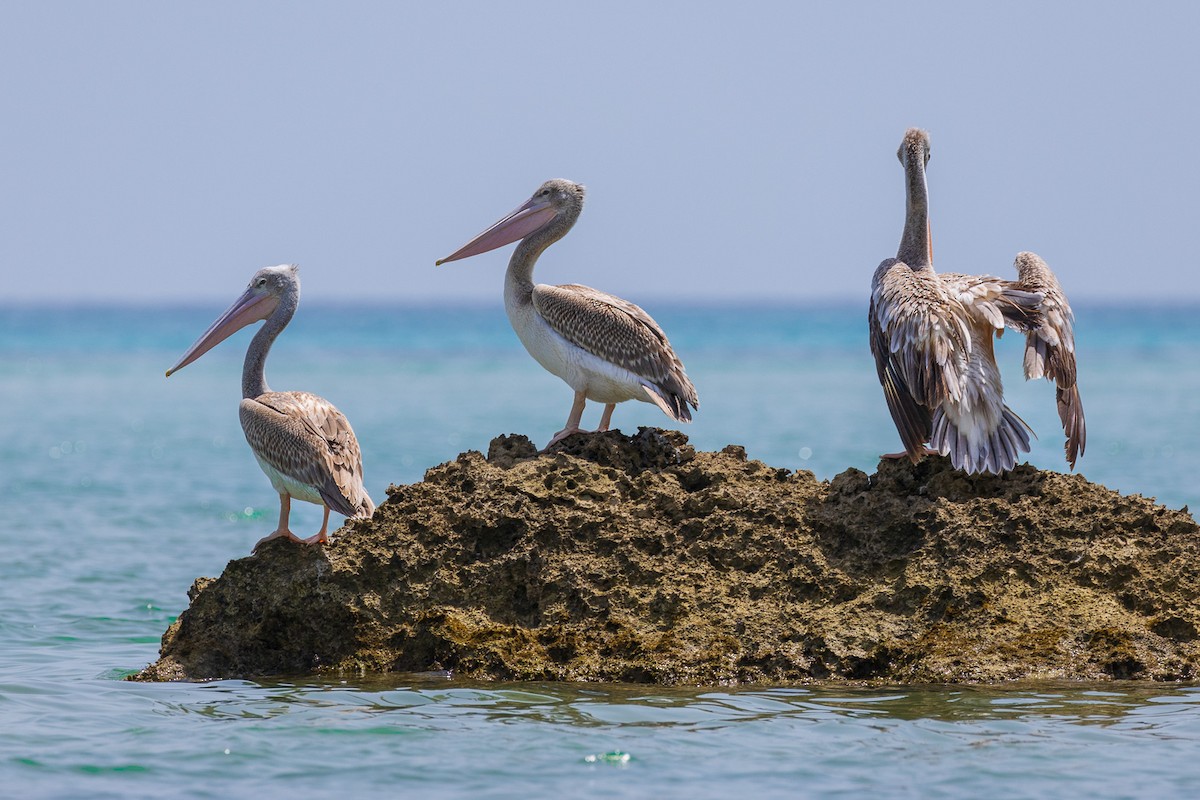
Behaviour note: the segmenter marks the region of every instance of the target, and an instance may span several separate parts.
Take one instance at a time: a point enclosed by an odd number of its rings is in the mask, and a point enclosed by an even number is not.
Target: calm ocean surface
[[[162,374],[226,305],[164,311],[138,308],[0,309],[0,493],[5,511],[0,564],[0,797],[689,797],[1189,797],[1200,797],[1200,687],[1132,684],[873,689],[764,687],[672,689],[632,686],[462,683],[439,676],[395,675],[365,679],[141,685],[119,680],[154,659],[162,632],[187,604],[186,590],[197,575],[214,576],[274,527],[278,501],[243,440],[237,417],[241,360],[251,332],[244,331],[168,380]],[[499,308],[341,308],[305,303],[272,352],[267,371],[272,388],[313,390],[345,411],[363,444],[367,489],[381,503],[388,484],[419,481],[425,469],[502,433],[521,432],[542,445],[566,420],[571,390],[527,357]],[[829,478],[851,465],[872,472],[879,453],[900,449],[867,349],[864,307],[690,308],[645,303],[669,334],[699,390],[701,409],[685,432],[703,450],[743,443],[751,457]],[[1078,307],[1080,382],[1089,425],[1089,449],[1078,466],[1089,479],[1177,507],[1200,502],[1200,308],[1126,308]],[[1042,468],[1065,470],[1051,385],[1020,380],[1021,340],[1010,333],[998,347],[1011,405],[1040,435],[1029,460]],[[670,422],[649,404],[625,403],[613,423],[626,431]],[[293,506],[293,531],[308,536],[320,525],[317,507]],[[583,425],[594,427],[601,409],[590,404]]]

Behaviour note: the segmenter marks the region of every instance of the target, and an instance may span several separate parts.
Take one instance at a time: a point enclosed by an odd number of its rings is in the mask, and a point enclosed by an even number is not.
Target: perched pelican
[[[267,320],[249,344],[243,368],[240,418],[244,434],[258,462],[281,498],[278,528],[255,545],[255,550],[270,538],[283,537],[312,544],[328,542],[327,529],[330,509],[349,517],[370,516],[375,508],[363,485],[360,446],[346,417],[326,399],[303,391],[272,392],[265,382],[264,365],[270,346],[292,318],[299,302],[300,286],[296,265],[280,265],[256,271],[244,293],[213,323],[165,375],[169,376],[191,363],[239,329],[261,320]],[[301,541],[287,528],[292,497],[323,506],[324,514],[320,532]]]
[[[906,174],[907,214],[897,258],[883,260],[873,276],[869,319],[871,348],[891,414],[906,451],[889,457],[908,457],[915,462],[927,454],[949,455],[954,466],[970,473],[998,473],[1015,467],[1019,452],[1029,452],[1030,427],[1004,404],[1000,374],[994,359],[993,338],[1001,336],[1006,325],[1026,334],[1025,373],[1027,380],[1044,377],[1055,382],[1059,413],[1066,436],[1065,455],[1072,470],[1086,443],[1086,426],[1076,379],[1073,314],[1059,283],[1045,262],[1033,253],[1023,252],[1016,257],[1017,280],[933,272],[925,168],[930,156],[930,138],[924,130],[909,129],[897,153]]]
[[[582,211],[585,187],[561,178],[545,182],[528,201],[437,264],[469,257],[521,240],[510,260],[505,281],[505,305],[509,321],[527,350],[545,369],[563,379],[576,393],[565,428],[554,435],[549,445],[581,430],[579,424],[587,399],[606,404],[597,431],[608,430],[615,404],[632,399],[653,403],[677,422],[691,422],[690,406],[698,410],[697,393],[663,331],[645,311],[633,303],[586,286],[573,284],[555,286],[532,283],[532,272],[538,255],[569,232]]]

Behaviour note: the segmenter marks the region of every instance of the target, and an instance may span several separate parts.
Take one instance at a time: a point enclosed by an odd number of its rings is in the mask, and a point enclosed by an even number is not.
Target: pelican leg
[[[880,456],[880,460],[896,460],[909,459],[916,463],[922,459],[929,456],[937,456],[942,454],[938,451],[927,447],[914,459],[907,451],[903,451],[896,453],[887,453]]]
[[[598,427],[596,432],[601,432],[608,431],[610,426],[611,417],[616,405],[614,402],[609,404],[606,404]]]
[[[547,445],[547,448],[571,435],[575,433],[583,432],[579,425],[584,409],[586,402],[586,398],[583,392],[576,392],[573,404],[564,429],[555,434]]]
[[[290,513],[290,495],[286,494],[280,494],[280,510],[278,526],[275,531],[259,540],[252,549],[252,552],[256,552],[261,545],[270,540],[281,537],[290,539],[294,541],[301,541],[288,529],[288,524]]]
[[[329,541],[327,533],[328,522],[330,513],[330,509],[328,505],[323,505],[324,512],[322,526],[318,533],[313,536],[306,539],[302,540],[305,544],[323,544]]]

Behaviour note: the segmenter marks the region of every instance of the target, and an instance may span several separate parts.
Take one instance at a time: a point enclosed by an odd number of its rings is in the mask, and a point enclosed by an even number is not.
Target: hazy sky
[[[1193,300],[1200,298],[1195,236],[1200,215],[1200,3],[932,3],[478,2],[308,3],[3,2],[0,8],[0,300],[229,302],[260,265],[299,262],[307,300],[499,300],[509,248],[437,269],[432,265],[524,200],[545,178],[565,176],[589,186],[588,203],[576,229],[542,258],[535,277],[545,283],[583,282],[637,301],[865,298],[874,267],[896,251],[905,207],[896,148],[908,125],[932,131],[930,181],[936,268],[1009,275],[1015,252],[1031,248],[1048,260],[1074,299],[1119,298]]]

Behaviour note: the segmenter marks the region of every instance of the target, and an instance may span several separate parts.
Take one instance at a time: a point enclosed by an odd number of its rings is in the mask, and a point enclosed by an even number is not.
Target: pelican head
[[[484,253],[523,238],[547,226],[554,220],[565,218],[573,221],[582,208],[585,194],[585,186],[565,179],[551,179],[542,184],[536,192],[522,205],[484,231],[454,253],[436,262],[437,265]]]
[[[297,265],[279,265],[258,270],[253,276],[244,292],[201,336],[184,354],[176,364],[166,372],[167,377],[193,362],[228,337],[245,326],[269,318],[282,303],[294,309],[299,297],[300,285]]]
[[[565,179],[551,179],[542,184],[532,198],[543,198],[548,200],[557,211],[561,212],[582,207],[586,191],[584,185]]]
[[[918,165],[924,169],[930,158],[930,138],[927,131],[917,128],[910,128],[906,132],[897,153],[897,157],[906,170],[913,166]]]

